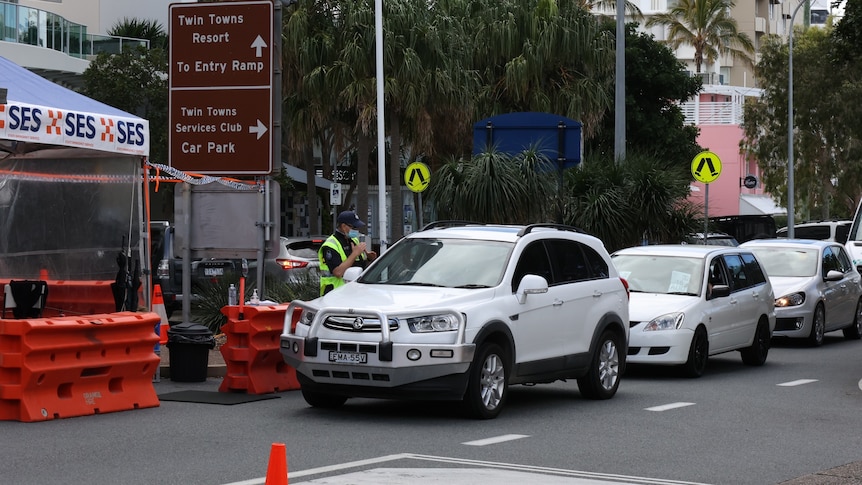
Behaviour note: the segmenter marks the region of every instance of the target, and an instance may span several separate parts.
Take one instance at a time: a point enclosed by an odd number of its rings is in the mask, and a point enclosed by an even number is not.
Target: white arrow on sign
[[[256,126],[250,126],[249,129],[249,133],[257,133],[257,139],[260,139],[267,130],[267,128],[258,118]]]
[[[258,35],[251,45],[251,47],[255,49],[256,57],[261,57],[263,48],[267,47],[266,43],[260,35]]]

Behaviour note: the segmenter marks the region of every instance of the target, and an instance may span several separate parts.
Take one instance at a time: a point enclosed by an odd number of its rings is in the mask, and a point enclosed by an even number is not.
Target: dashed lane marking
[[[508,434],[495,437],[461,443],[464,445],[473,446],[483,446],[505,442],[529,437],[529,435],[515,434]]]
[[[687,402],[676,402],[662,405],[645,408],[645,410],[650,411],[660,412],[690,406],[695,405],[695,403]]]
[[[797,379],[799,380],[790,381],[782,383],[777,384],[777,386],[786,387],[792,387],[811,383],[819,381],[816,379]]]

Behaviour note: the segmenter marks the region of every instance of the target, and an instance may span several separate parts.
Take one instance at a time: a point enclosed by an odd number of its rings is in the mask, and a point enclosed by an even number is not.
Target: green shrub
[[[221,333],[221,327],[227,322],[227,318],[221,311],[228,303],[228,290],[231,283],[240,288],[238,276],[215,282],[196,285],[194,291],[201,298],[191,307],[191,317],[194,322],[206,326],[216,335]],[[260,295],[260,300],[267,300],[285,304],[295,300],[310,300],[319,297],[319,284],[317,279],[306,276],[296,281],[288,282],[280,282],[268,277],[265,282],[265,290],[264,295]],[[246,280],[244,302],[248,301],[256,287],[256,283]]]

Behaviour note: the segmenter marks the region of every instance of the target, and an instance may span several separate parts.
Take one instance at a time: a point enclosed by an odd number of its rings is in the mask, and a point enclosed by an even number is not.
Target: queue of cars
[[[824,333],[843,328],[845,337],[858,340],[862,332],[862,278],[841,244],[826,241],[784,240],[753,240],[739,246],[685,244],[632,247],[608,254],[601,241],[573,227],[554,224],[520,226],[441,222],[409,235],[392,246],[365,270],[350,268],[344,276],[349,283],[316,300],[290,303],[281,337],[281,352],[286,362],[296,369],[305,400],[313,407],[337,407],[353,397],[457,400],[472,417],[495,418],[505,406],[509,385],[544,383],[575,378],[583,398],[608,399],[615,395],[627,365],[677,366],[688,377],[702,376],[710,356],[738,350],[743,364],[757,366],[765,364],[773,337],[805,338],[813,345],[822,345]],[[798,257],[801,265],[788,267],[791,257]]]

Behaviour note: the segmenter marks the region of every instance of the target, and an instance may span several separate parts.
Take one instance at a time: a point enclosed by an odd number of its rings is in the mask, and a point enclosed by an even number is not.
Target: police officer
[[[320,292],[321,296],[336,288],[345,284],[343,277],[345,271],[352,266],[364,267],[378,256],[375,251],[367,250],[366,242],[360,242],[358,229],[366,226],[353,211],[343,211],[337,217],[335,231],[322,245],[318,253],[319,257],[321,274],[320,283]]]

